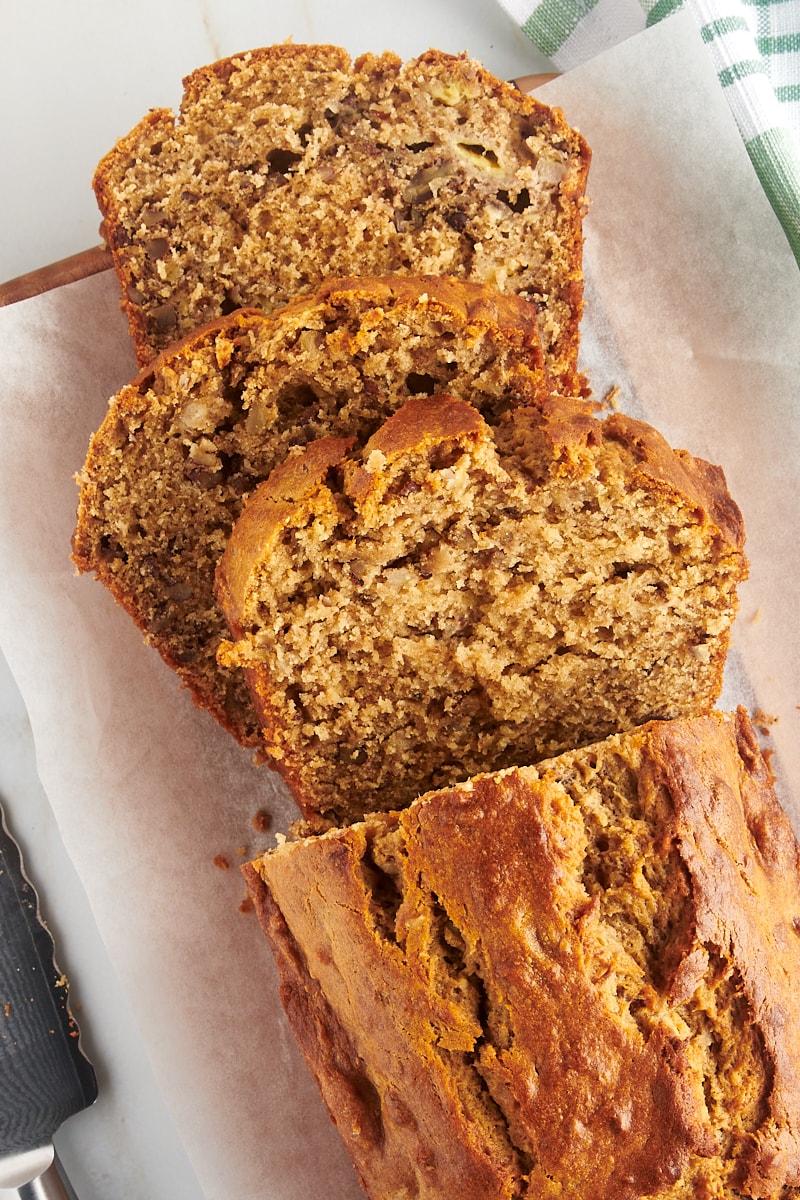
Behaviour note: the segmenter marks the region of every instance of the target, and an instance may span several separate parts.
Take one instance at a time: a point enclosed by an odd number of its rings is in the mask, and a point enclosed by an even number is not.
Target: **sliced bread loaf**
[[[492,429],[466,400],[445,396],[409,400],[356,452],[342,439],[326,438],[290,456],[250,498],[231,535],[217,573],[217,595],[235,639],[220,652],[225,664],[243,667],[263,726],[267,749],[310,823],[345,824],[377,808],[401,808],[422,792],[492,768],[525,764],[655,718],[694,715],[711,710],[719,694],[739,583],[746,574],[741,517],[719,469],[669,446],[649,425],[619,415],[597,420],[582,401],[554,398],[545,405],[510,409]]]
[[[213,596],[213,575],[231,528],[248,494],[293,447],[335,430],[365,440],[393,409],[412,395],[448,389],[471,400],[493,424],[508,405],[536,402],[548,389],[532,308],[525,302],[477,283],[404,277],[328,281],[318,292],[269,315],[243,311],[223,318],[169,351],[111,400],[104,421],[93,438],[80,478],[80,501],[72,552],[79,570],[95,572],[192,692],[192,696],[245,744],[260,744],[259,727],[240,673],[217,665],[216,649],[227,628]]]
[[[589,149],[558,113],[496,78],[467,57],[431,51],[404,65],[394,54],[365,55],[354,62],[338,47],[283,44],[242,54],[198,70],[186,79],[180,112],[153,109],[100,163],[93,182],[141,365],[180,336],[236,307],[255,306],[270,310],[315,287],[326,275],[443,274],[484,281],[526,298],[539,310],[543,344],[561,389],[579,389],[576,367],[582,292],[582,218]]]
[[[277,963],[287,1015],[369,1197],[557,1200],[788,1199],[800,1190],[800,851],[744,713],[654,724],[539,764],[480,777],[447,791],[428,794],[403,811],[278,847],[244,869]]]

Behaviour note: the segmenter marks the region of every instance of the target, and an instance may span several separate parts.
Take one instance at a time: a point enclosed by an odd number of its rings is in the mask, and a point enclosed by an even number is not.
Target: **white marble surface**
[[[195,67],[229,53],[282,40],[334,42],[353,52],[392,49],[405,58],[433,46],[449,51],[467,50],[497,74],[507,77],[548,69],[546,64],[492,0],[158,0],[44,0],[20,5],[3,0],[0,52],[0,281],[8,280],[98,243],[98,217],[89,181],[97,161],[150,107],[178,104],[182,76]],[[25,708],[4,659],[0,659],[0,793],[57,942],[60,964],[72,979],[72,995],[100,1081],[101,1096],[93,1108],[66,1123],[56,1141],[80,1200],[201,1200],[201,1192],[157,1088],[126,999],[114,975],[79,879],[62,845],[36,771],[35,755]]]

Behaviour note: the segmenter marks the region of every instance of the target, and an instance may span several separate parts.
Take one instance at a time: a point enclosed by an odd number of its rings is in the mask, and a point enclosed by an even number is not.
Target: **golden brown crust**
[[[327,437],[315,441],[300,455],[291,455],[271,473],[269,479],[254,492],[236,524],[236,544],[232,548],[229,542],[217,568],[215,579],[215,592],[222,611],[231,614],[229,625],[234,636],[241,636],[243,629],[238,620],[247,604],[248,592],[252,585],[251,571],[254,558],[263,556],[290,522],[299,520],[303,514],[318,516],[319,508],[308,503],[316,499],[332,468],[343,466],[354,439]]]
[[[738,1159],[735,1184],[748,1196],[772,1197],[788,1184],[800,1185],[800,1027],[797,986],[800,973],[800,852],[793,830],[774,793],[770,772],[759,751],[752,725],[741,709],[726,727],[714,719],[653,729],[646,786],[666,789],[674,806],[674,825],[670,831],[692,880],[694,905],[692,925],[684,934],[692,940],[666,980],[669,993],[678,1000],[688,996],[715,956],[734,962],[751,1019],[757,1022],[769,1068],[769,1092],[764,1096],[762,1124],[747,1140]]]
[[[497,283],[503,292],[523,294],[540,311],[543,334],[562,390],[586,390],[576,368],[583,295],[581,223],[590,152],[582,136],[568,126],[562,114],[496,78],[466,56],[432,51],[405,65],[393,54],[363,55],[354,63],[337,47],[284,44],[237,55],[187,75],[179,116],[165,109],[153,110],[103,158],[95,173],[94,186],[139,361],[144,365],[170,342],[236,304],[273,308],[318,285],[327,272],[445,274]],[[349,239],[339,211],[361,207],[358,239]],[[221,198],[217,167],[225,154],[230,155]],[[272,218],[284,192],[292,196],[276,225]],[[316,246],[298,262],[298,247]],[[452,124],[457,105],[466,124]],[[417,91],[418,107],[407,101]]]
[[[411,275],[391,274],[366,278],[354,275],[324,280],[312,294],[314,304],[329,304],[334,308],[343,296],[346,300],[355,292],[376,306],[400,307],[418,303],[422,294],[430,310],[439,309],[457,316],[467,327],[500,329],[510,342],[525,347],[531,358],[531,367],[546,372],[546,366],[540,343],[535,309],[527,301],[477,281],[449,276]],[[309,301],[309,297],[295,297],[283,310],[291,314],[297,305],[300,312]]]
[[[615,439],[635,456],[638,468],[652,480],[663,484],[674,491],[679,491],[688,497],[694,497],[699,508],[707,513],[731,544],[743,548],[745,541],[744,521],[740,510],[729,493],[723,469],[681,449],[674,452],[660,432],[620,413],[610,415],[604,426],[604,436]]]
[[[541,463],[541,472],[552,471],[554,461],[565,475],[581,475],[598,446],[618,447],[628,458],[632,488],[640,481],[645,487],[660,489],[667,495],[682,495],[696,504],[699,513],[707,513],[731,545],[744,549],[745,532],[742,514],[729,492],[723,469],[680,449],[673,449],[661,433],[645,422],[621,413],[614,413],[605,418],[598,418],[588,405],[565,397],[552,396],[546,398],[537,406],[541,415],[533,424],[521,426],[525,443],[520,442],[520,427],[514,426],[506,446],[519,450],[524,449],[527,460],[533,464]]]
[[[375,453],[381,456],[382,468],[409,454],[428,454],[434,452],[436,447],[477,441],[485,432],[486,426],[479,413],[469,404],[446,394],[428,398],[411,398],[377,430],[366,444],[360,461],[351,463],[345,475],[345,494],[348,501],[364,512],[377,510],[383,498],[387,481],[383,470],[370,469],[370,462]]]
[[[283,999],[303,1051],[369,1195],[424,1195],[430,1200],[493,1200],[512,1195],[583,1200],[695,1200],[701,1196],[789,1199],[799,1184],[800,1052],[798,847],[745,713],[652,725],[540,765],[478,778],[458,788],[427,795],[402,813],[371,817],[361,824],[279,847],[246,867],[246,878],[278,965]]]
[[[366,1152],[379,1150],[381,1141],[380,1102],[373,1090],[352,1040],[337,1020],[317,982],[306,970],[302,951],[295,943],[287,925],[259,874],[251,864],[244,864],[242,871],[260,924],[267,933],[279,966],[280,996],[292,1029],[301,1047],[314,1050],[317,1060],[314,1078],[325,1079],[325,1097],[332,1120],[345,1137],[355,1137]]]

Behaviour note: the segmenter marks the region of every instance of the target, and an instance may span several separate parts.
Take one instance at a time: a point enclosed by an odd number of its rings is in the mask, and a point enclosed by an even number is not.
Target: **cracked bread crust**
[[[364,1186],[373,1200],[478,1200],[571,1197],[575,1200],[697,1200],[701,1197],[789,1200],[800,1187],[800,901],[798,844],[778,801],[748,717],[743,711],[648,726],[528,768],[515,768],[425,796],[402,812],[371,816],[360,824],[282,845],[245,867],[245,876],[279,969],[281,995],[294,1031]]]
[[[537,407],[511,409],[492,429],[467,401],[444,396],[409,400],[358,450],[329,437],[292,456],[249,498],[217,569],[216,593],[234,640],[220,645],[221,662],[242,668],[264,728],[265,746],[308,821],[317,828],[350,822],[377,808],[400,808],[421,793],[484,771],[531,762],[650,720],[708,713],[719,695],[738,583],[746,576],[742,520],[719,469],[671,448],[653,428],[618,414],[600,421],[580,401],[552,398]]]
[[[277,313],[239,310],[176,344],[110,400],[106,417],[92,439],[79,479],[80,493],[72,556],[80,571],[95,573],[187,687],[195,702],[209,712],[245,746],[261,746],[259,724],[241,675],[217,664],[217,647],[228,629],[213,595],[213,575],[229,533],[248,495],[293,448],[332,432],[366,439],[390,412],[411,395],[447,389],[466,396],[494,422],[508,405],[538,403],[549,391],[533,308],[490,287],[447,278],[386,277],[328,280],[315,294],[298,298]]]
[[[326,275],[436,274],[478,280],[527,299],[538,311],[543,344],[560,390],[579,392],[586,386],[576,371],[582,298],[582,223],[590,149],[559,113],[494,77],[465,55],[452,56],[433,50],[404,65],[394,54],[365,55],[353,62],[340,47],[283,44],[241,54],[200,69],[186,79],[179,115],[163,108],[152,111],[98,164],[94,186],[138,358],[143,366],[171,342],[235,307],[255,306],[269,311],[318,286]]]

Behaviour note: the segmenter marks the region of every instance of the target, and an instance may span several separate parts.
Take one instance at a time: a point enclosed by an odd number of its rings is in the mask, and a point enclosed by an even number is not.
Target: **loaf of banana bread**
[[[331,1114],[371,1200],[563,1200],[700,1200],[790,1200],[800,1189],[800,852],[747,718],[743,712],[649,725],[531,767],[513,768],[426,795],[400,813],[370,815],[363,823],[279,846],[245,867],[251,893],[278,964],[284,1008]]]

